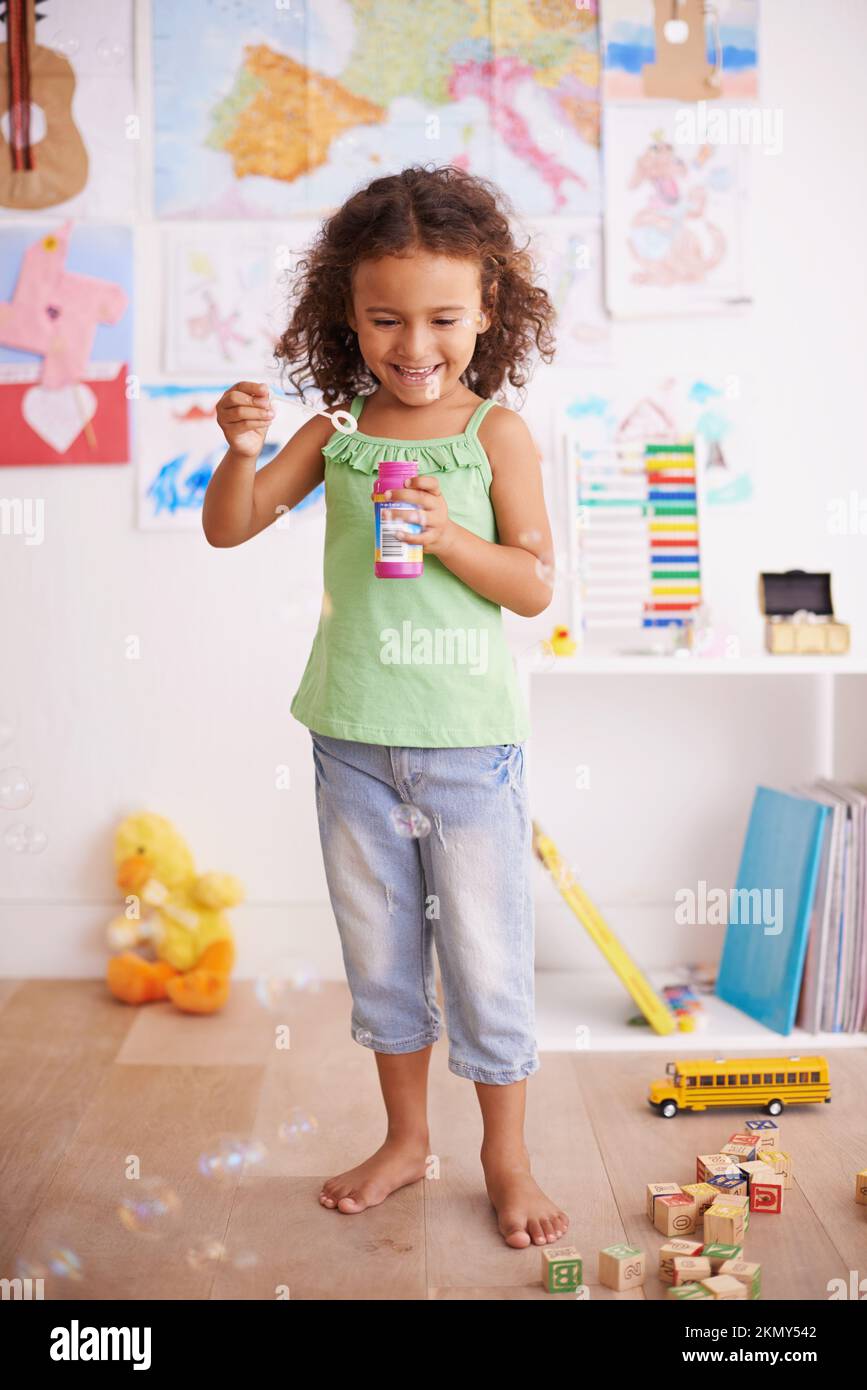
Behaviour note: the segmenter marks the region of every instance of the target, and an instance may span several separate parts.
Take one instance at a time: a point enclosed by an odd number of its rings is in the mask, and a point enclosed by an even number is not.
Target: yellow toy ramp
[[[677,1019],[629,955],[562,860],[556,846],[534,820],[533,825],[533,850],[550,872],[562,896],[627,989],[655,1032],[661,1035],[669,1034],[677,1029]]]

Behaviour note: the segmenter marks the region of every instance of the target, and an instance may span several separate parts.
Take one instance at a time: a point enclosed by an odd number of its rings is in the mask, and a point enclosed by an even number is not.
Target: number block
[[[646,1273],[646,1256],[640,1249],[623,1244],[616,1244],[599,1251],[598,1275],[600,1284],[615,1290],[620,1291],[643,1284]]]
[[[542,1285],[548,1293],[576,1292],[583,1283],[583,1260],[576,1247],[542,1248]]]
[[[697,1220],[697,1207],[694,1199],[681,1191],[680,1193],[660,1197],[656,1200],[654,1210],[654,1226],[665,1236],[685,1235],[695,1231]]]

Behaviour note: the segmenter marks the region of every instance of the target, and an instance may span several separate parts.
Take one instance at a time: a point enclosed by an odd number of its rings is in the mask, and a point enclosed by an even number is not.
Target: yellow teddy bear
[[[127,896],[127,913],[110,922],[107,941],[113,950],[123,952],[108,961],[107,984],[115,998],[132,1005],[168,998],[184,1012],[203,1014],[215,1013],[226,1003],[235,951],[230,925],[223,910],[243,900],[243,887],[233,875],[216,873],[196,874],[193,857],[186,843],[167,818],[144,812],[127,817],[116,830],[114,848],[117,884]],[[144,942],[152,947],[157,960],[150,960],[130,949]],[[144,909],[152,909],[152,916],[144,916]]]

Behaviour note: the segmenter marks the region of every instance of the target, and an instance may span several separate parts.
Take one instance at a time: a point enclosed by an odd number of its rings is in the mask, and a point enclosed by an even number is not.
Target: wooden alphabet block
[[[674,1256],[672,1270],[672,1281],[673,1285],[696,1282],[712,1276],[713,1272],[710,1262],[706,1257],[700,1256],[691,1257],[683,1256]]]
[[[747,1299],[747,1287],[733,1276],[720,1274],[701,1281],[702,1285],[711,1292],[712,1297],[719,1299],[732,1300]]]
[[[742,1246],[729,1244],[721,1242],[712,1242],[704,1245],[701,1252],[704,1257],[708,1258],[711,1264],[712,1273],[717,1275],[721,1270],[721,1266],[728,1260],[739,1260],[742,1254]]]
[[[654,1222],[656,1229],[666,1236],[685,1235],[695,1231],[697,1219],[697,1209],[695,1201],[690,1197],[682,1193],[656,1198]]]
[[[743,1207],[728,1204],[721,1198],[706,1210],[704,1217],[704,1232],[706,1243],[742,1244],[746,1228],[745,1213]]]
[[[744,1284],[747,1289],[748,1300],[756,1300],[761,1298],[761,1266],[757,1263],[734,1259],[730,1259],[722,1263],[717,1272],[722,1275],[729,1275],[737,1279]]]
[[[717,1196],[748,1195],[748,1178],[739,1170],[737,1175],[729,1173],[714,1176],[708,1179],[708,1185],[716,1191]]]
[[[758,1146],[760,1152],[768,1148],[778,1147],[780,1136],[780,1127],[771,1119],[763,1119],[759,1120],[747,1120],[743,1128],[756,1138]]]
[[[548,1293],[575,1292],[583,1283],[583,1260],[576,1247],[564,1247],[552,1248],[548,1247],[541,1250],[542,1262],[542,1285]]]
[[[760,1153],[760,1160],[767,1164],[771,1170],[783,1177],[783,1185],[785,1189],[789,1189],[793,1186],[791,1154],[779,1149],[767,1149]]]
[[[727,1151],[730,1144],[745,1145],[754,1151],[750,1154],[741,1156],[754,1159],[758,1157],[759,1149],[759,1142],[755,1134],[748,1131],[742,1131],[730,1135],[726,1146],[723,1146],[723,1152]]]
[[[857,1203],[867,1205],[867,1167],[856,1174],[855,1193],[855,1200]]]
[[[753,1142],[733,1142],[731,1141],[722,1147],[721,1153],[728,1154],[739,1160],[747,1161],[751,1161],[755,1159],[757,1155],[757,1145]]]
[[[697,1210],[697,1218],[702,1219],[705,1211],[719,1196],[719,1189],[709,1183],[696,1183],[683,1186],[683,1192],[695,1201]]]
[[[712,1177],[726,1174],[738,1176],[739,1172],[739,1165],[732,1155],[723,1153],[698,1155],[696,1161],[696,1182],[702,1182],[709,1181]]]
[[[705,1287],[702,1283],[680,1285],[668,1288],[667,1297],[684,1300],[692,1300],[713,1299],[713,1293]]]
[[[678,1256],[694,1256],[702,1253],[702,1242],[680,1239],[674,1239],[663,1244],[659,1251],[659,1267],[658,1271],[659,1279],[664,1283],[671,1283],[673,1276],[673,1259]]]
[[[784,1179],[782,1175],[770,1172],[764,1179],[752,1179],[750,1185],[750,1206],[753,1211],[777,1214],[781,1213],[783,1208],[784,1184]]]
[[[675,1195],[681,1191],[680,1185],[675,1183],[650,1183],[647,1187],[646,1206],[648,1219],[653,1223],[655,1218],[654,1208],[656,1199],[664,1195]]]
[[[619,1291],[644,1284],[646,1271],[646,1258],[644,1252],[637,1248],[622,1244],[616,1244],[599,1251],[598,1276],[601,1284],[612,1289]]]

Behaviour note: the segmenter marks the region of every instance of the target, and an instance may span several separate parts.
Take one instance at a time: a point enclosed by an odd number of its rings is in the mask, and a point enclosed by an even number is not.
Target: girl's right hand
[[[268,428],[274,416],[269,390],[266,384],[242,381],[229,388],[218,401],[216,409],[217,421],[232,451],[239,456],[258,458],[264,444]]]

